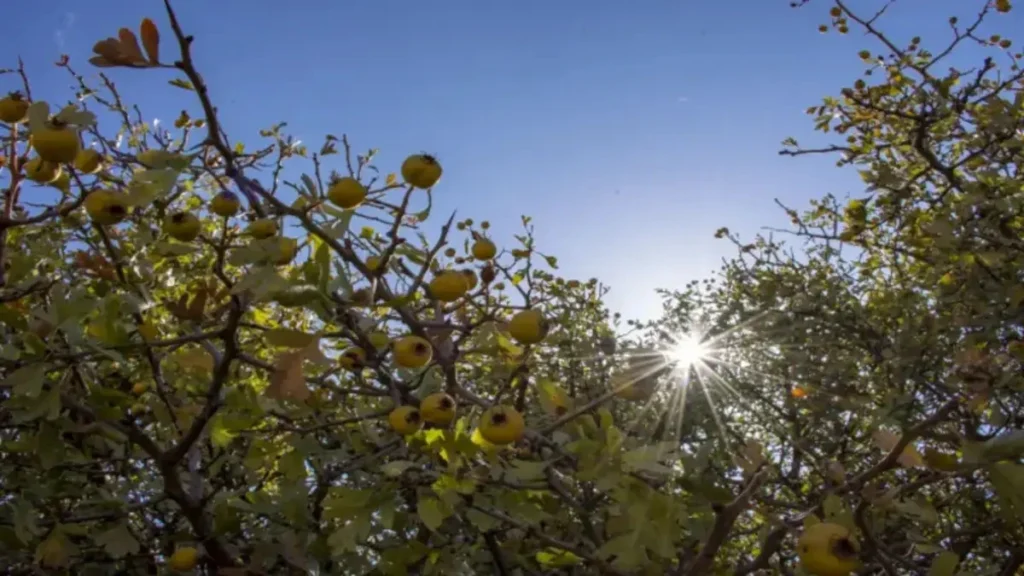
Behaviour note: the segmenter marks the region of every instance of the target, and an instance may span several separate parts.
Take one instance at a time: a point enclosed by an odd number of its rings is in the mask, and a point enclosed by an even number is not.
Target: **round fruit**
[[[426,189],[432,188],[440,179],[442,175],[442,167],[434,157],[427,154],[417,154],[408,157],[403,163],[401,167],[401,173],[405,182],[417,188]]]
[[[508,325],[509,332],[513,339],[522,344],[535,344],[541,342],[547,334],[549,327],[548,323],[539,310],[531,309],[519,311],[513,316]]]
[[[473,270],[467,269],[463,269],[461,272],[468,286],[468,290],[470,291],[476,288],[479,282],[476,274]]]
[[[389,415],[388,419],[391,427],[394,431],[404,436],[412,434],[418,431],[422,426],[423,422],[419,410],[413,406],[400,406],[392,411]]]
[[[144,393],[147,389],[146,384],[142,383],[135,383],[132,388],[132,393],[136,395],[140,395]]]
[[[56,123],[50,123],[45,127],[32,133],[31,139],[33,147],[41,158],[48,161],[58,163],[70,163],[74,161],[80,149],[80,144],[77,131],[64,125]]]
[[[84,149],[79,151],[74,161],[74,166],[77,171],[86,175],[90,175],[98,173],[103,168],[103,158],[99,151],[92,149]]]
[[[102,225],[112,225],[123,221],[128,215],[127,205],[122,195],[111,191],[99,190],[91,193],[86,197],[84,204],[86,211],[93,222]]]
[[[365,199],[367,195],[367,189],[357,179],[350,177],[343,177],[334,181],[329,185],[327,195],[329,200],[336,205],[345,209],[351,209],[360,205]]]
[[[32,181],[43,184],[49,184],[55,181],[59,178],[63,171],[60,165],[55,163],[45,161],[40,157],[37,156],[26,162],[24,167],[26,175]]]
[[[442,302],[452,302],[463,296],[470,288],[464,275],[459,271],[446,270],[437,275],[429,284],[429,292],[432,297]]]
[[[269,238],[277,234],[279,230],[278,224],[275,220],[267,218],[269,219],[259,219],[254,221],[248,226],[247,231],[251,236],[257,239],[264,239]]]
[[[166,233],[177,240],[187,242],[194,240],[198,237],[201,226],[199,219],[195,215],[185,212],[176,212],[166,217],[163,227]]]
[[[269,262],[275,265],[285,265],[290,263],[294,258],[298,251],[298,241],[294,238],[280,236],[268,241],[272,243],[270,250]]]
[[[480,238],[471,246],[471,252],[474,258],[483,261],[490,260],[496,256],[497,250],[496,245],[491,240],[484,238]]]
[[[380,257],[376,256],[371,256],[367,258],[365,264],[370,272],[374,272],[378,270],[381,265],[381,261]]]
[[[350,370],[360,370],[365,366],[366,354],[362,348],[357,347],[353,347],[345,350],[339,357],[339,362],[343,368]]]
[[[423,419],[428,423],[440,426],[446,426],[454,420],[456,412],[456,404],[454,399],[446,393],[436,393],[428,396],[422,400],[419,409]]]
[[[223,191],[214,196],[210,204],[210,210],[215,214],[224,217],[229,217],[235,215],[241,209],[241,203],[239,197],[231,191]]]
[[[64,192],[69,192],[71,183],[71,177],[68,173],[61,171],[57,179],[53,181],[50,185],[55,188]]]
[[[817,576],[848,576],[858,567],[859,546],[846,527],[834,523],[820,522],[806,528],[797,543],[797,551],[803,569],[808,573]]]
[[[482,437],[489,442],[496,445],[507,445],[517,441],[523,437],[525,428],[525,423],[521,414],[513,407],[500,405],[492,407],[485,411],[481,417],[479,428]]]
[[[183,572],[192,570],[198,565],[199,553],[197,549],[192,547],[183,547],[176,550],[171,556],[168,561],[168,566],[173,570]]]
[[[6,97],[0,100],[0,121],[13,124],[22,122],[26,119],[29,107],[29,102],[23,99],[22,95],[17,92],[13,92]]]
[[[387,348],[390,343],[390,335],[386,332],[380,331],[376,331],[369,334],[368,338],[370,342],[376,349],[381,350]]]
[[[493,266],[487,265],[482,268],[480,272],[480,279],[486,284],[490,284],[496,277],[496,272]]]
[[[408,368],[419,368],[425,366],[431,361],[433,350],[431,344],[426,339],[416,336],[407,336],[397,340],[394,344],[394,358],[396,363],[400,366]]]

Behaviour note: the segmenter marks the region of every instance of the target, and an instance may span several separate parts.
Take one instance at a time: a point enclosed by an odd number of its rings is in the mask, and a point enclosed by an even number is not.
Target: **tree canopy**
[[[1024,73],[1012,40],[985,32],[1011,9],[1009,0],[977,1],[977,19],[950,23],[950,42],[928,49],[917,37],[904,46],[885,33],[885,10],[863,15],[840,0],[825,5],[804,0],[793,7],[823,11],[822,33],[862,33],[873,45],[861,51],[863,75],[806,111],[830,143],[813,149],[787,138],[783,155],[833,155],[839,167],[859,171],[865,186],[850,199],[827,194],[807,207],[782,206],[793,226],[746,239],[724,227],[716,235],[738,248],[715,276],[663,293],[662,317],[624,323],[601,302],[607,289],[597,281],[562,278],[556,258],[536,243],[528,216],[511,246],[489,234],[489,222],[448,217],[434,235],[425,232],[434,194],[445,194],[442,163],[432,154],[414,152],[398,167],[377,166],[373,149],[360,153],[345,136],[327,135],[319,147],[307,147],[276,124],[261,131],[259,145],[234,145],[218,121],[216,100],[193,61],[194,40],[172,9],[97,43],[87,65],[58,61],[78,88],[69,103],[37,98],[24,65],[3,72],[4,87],[17,91],[0,102],[3,212],[0,219],[0,563],[8,574],[502,574],[801,574],[1014,575],[1024,566],[1024,202]],[[184,110],[171,127],[153,126],[114,81],[130,73],[181,87]],[[989,53],[971,68],[952,68],[947,61],[964,48]]]

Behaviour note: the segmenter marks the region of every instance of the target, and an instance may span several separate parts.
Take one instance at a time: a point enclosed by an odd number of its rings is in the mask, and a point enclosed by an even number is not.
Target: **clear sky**
[[[779,141],[792,135],[805,144],[818,140],[803,109],[851,84],[862,67],[855,52],[878,45],[858,32],[845,37],[815,31],[827,18],[828,4],[818,0],[797,11],[785,0],[516,0],[375,0],[176,0],[179,18],[195,40],[196,58],[232,139],[257,145],[257,130],[280,120],[308,144],[319,145],[325,133],[347,133],[357,149],[380,148],[379,165],[394,170],[408,153],[427,151],[440,157],[446,173],[436,192],[434,218],[441,219],[457,207],[460,216],[491,220],[497,242],[510,241],[522,213],[534,216],[541,250],[558,256],[565,276],[583,278],[596,276],[612,286],[609,304],[629,317],[651,317],[659,309],[654,287],[673,288],[711,273],[734,249],[711,235],[722,225],[749,237],[766,225],[783,226],[787,220],[773,204],[774,197],[799,208],[811,197],[859,192],[856,173],[835,169],[834,159],[779,158]],[[159,0],[39,0],[13,3],[4,10],[11,23],[0,37],[1,66],[12,66],[20,53],[30,70],[36,96],[61,101],[71,95],[67,75],[49,65],[63,51],[81,72],[96,73],[86,62],[94,42],[151,15],[165,32],[164,54],[171,51]],[[958,13],[964,21],[982,6],[981,0],[898,0],[882,24],[903,45],[915,34],[934,47],[948,39],[947,16]],[[199,116],[195,95],[167,85],[171,72],[114,70],[110,74],[128,98],[152,117],[170,123],[183,108]],[[1024,24],[1020,11],[993,20],[986,31],[1009,35]],[[882,0],[850,0],[851,5],[872,14]],[[13,77],[4,76],[0,88],[10,90]]]

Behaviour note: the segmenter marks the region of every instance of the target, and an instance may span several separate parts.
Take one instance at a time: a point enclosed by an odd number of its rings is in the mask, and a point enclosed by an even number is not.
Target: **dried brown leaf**
[[[112,38],[107,38],[96,43],[93,48],[93,52],[116,65],[124,63],[124,56],[122,55],[120,42],[116,39]]]
[[[271,381],[265,392],[268,397],[278,400],[288,400],[305,401],[310,395],[310,391],[306,383],[303,372],[304,351],[300,350],[278,355],[274,365],[274,371],[271,376]]]
[[[118,33],[120,42],[120,50],[124,57],[131,63],[141,63],[146,61],[141,49],[136,35],[129,28],[121,28]]]
[[[140,35],[143,46],[149,58],[149,62],[155,65],[159,63],[159,33],[156,25],[150,18],[144,18],[141,23],[140,28]]]
[[[120,64],[111,61],[101,56],[95,56],[88,59],[89,63],[96,67],[103,68],[109,68],[121,66]]]

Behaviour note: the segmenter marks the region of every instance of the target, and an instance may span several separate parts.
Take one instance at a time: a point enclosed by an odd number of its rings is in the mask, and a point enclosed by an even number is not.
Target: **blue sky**
[[[426,150],[440,157],[446,174],[435,194],[435,220],[458,208],[460,216],[491,220],[498,244],[509,243],[523,213],[533,215],[541,250],[558,256],[566,277],[599,277],[613,288],[608,304],[628,317],[650,317],[658,311],[657,287],[672,288],[712,273],[733,247],[711,236],[722,225],[749,237],[763,226],[787,223],[772,199],[798,206],[826,193],[857,193],[856,173],[836,169],[831,158],[779,158],[779,141],[792,135],[805,144],[820,141],[803,110],[853,82],[862,67],[855,52],[878,45],[858,32],[845,37],[815,31],[827,18],[828,3],[818,0],[797,11],[784,0],[709,1],[679,0],[361,1],[177,0],[181,24],[195,37],[195,56],[232,139],[258,144],[257,130],[282,120],[304,142],[319,145],[325,133],[347,133],[357,149],[381,148],[378,164],[395,170],[407,154]],[[29,67],[36,96],[59,101],[70,96],[68,77],[48,64],[67,52],[80,72],[95,73],[85,62],[95,41],[152,15],[164,31],[164,55],[172,51],[166,22],[158,0],[50,0],[14,3],[5,12],[17,25],[0,36],[1,67],[13,65],[20,53]],[[958,13],[963,21],[981,7],[981,0],[898,0],[883,25],[902,44],[917,34],[934,47],[948,39],[947,16]],[[169,124],[181,109],[200,115],[193,94],[166,85],[170,72],[114,70],[111,74],[128,100]],[[1020,12],[994,19],[985,31],[1008,34],[1023,23]],[[882,5],[882,0],[850,0],[852,5],[869,14]]]

